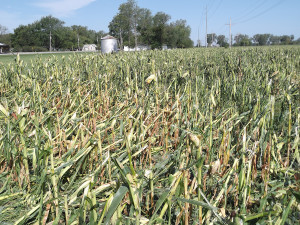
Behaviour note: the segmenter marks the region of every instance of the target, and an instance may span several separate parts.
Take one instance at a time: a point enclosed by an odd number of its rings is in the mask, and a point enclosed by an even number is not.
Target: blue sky
[[[207,6],[208,24],[208,33],[224,34],[229,37],[229,27],[225,25],[229,23],[230,16],[232,19],[232,35],[240,33],[251,36],[258,33],[271,33],[277,35],[281,35],[285,34],[289,35],[294,34],[296,39],[300,37],[300,0],[138,0],[138,5],[143,8],[148,8],[154,14],[160,11],[167,13],[171,16],[171,22],[180,19],[185,19],[192,30],[191,38],[195,43],[198,38],[198,29],[200,36],[201,42],[204,43],[205,31],[205,12]],[[108,31],[108,24],[116,14],[120,4],[126,2],[126,0],[0,0],[0,24],[7,27],[10,32],[21,24],[26,25],[40,19],[43,16],[52,15],[66,22],[66,26],[77,25],[82,25],[97,31],[101,30]]]

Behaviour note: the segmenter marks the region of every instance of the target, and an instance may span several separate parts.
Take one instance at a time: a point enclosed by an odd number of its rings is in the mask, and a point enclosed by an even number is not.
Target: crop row
[[[275,48],[197,49],[124,53],[105,55],[98,54],[84,55],[77,54],[59,59],[53,55],[46,60],[38,59],[26,64],[18,54],[14,63],[0,65],[0,223],[15,224],[205,224],[255,223],[264,224],[296,224],[299,217],[299,144],[300,98],[299,94],[300,48],[279,47]]]

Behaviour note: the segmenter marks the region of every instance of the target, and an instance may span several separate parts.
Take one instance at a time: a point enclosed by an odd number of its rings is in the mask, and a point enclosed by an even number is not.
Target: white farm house
[[[82,51],[96,51],[97,49],[96,50],[97,46],[94,44],[87,44],[83,46]]]

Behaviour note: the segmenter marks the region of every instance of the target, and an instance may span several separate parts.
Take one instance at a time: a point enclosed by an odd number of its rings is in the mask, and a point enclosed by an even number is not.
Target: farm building
[[[117,52],[118,50],[118,43],[117,39],[112,36],[106,35],[108,36],[106,36],[102,38],[101,39],[101,52],[104,53],[108,53]]]
[[[168,46],[166,45],[162,45],[162,50],[168,50]]]
[[[94,44],[87,44],[83,46],[82,51],[96,51],[97,50],[97,46]]]
[[[3,44],[5,43],[0,43],[0,54],[3,53],[9,52],[9,45]]]
[[[124,51],[140,51],[149,50],[152,48],[150,46],[144,45],[139,45],[135,48],[136,47],[132,48],[128,47],[129,46],[124,46]]]

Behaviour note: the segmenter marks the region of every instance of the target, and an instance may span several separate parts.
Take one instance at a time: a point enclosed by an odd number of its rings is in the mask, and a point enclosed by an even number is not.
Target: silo
[[[101,39],[101,52],[104,53],[108,53],[117,52],[118,48],[118,46],[117,39],[113,37],[108,35],[109,36],[106,36],[102,38]]]

